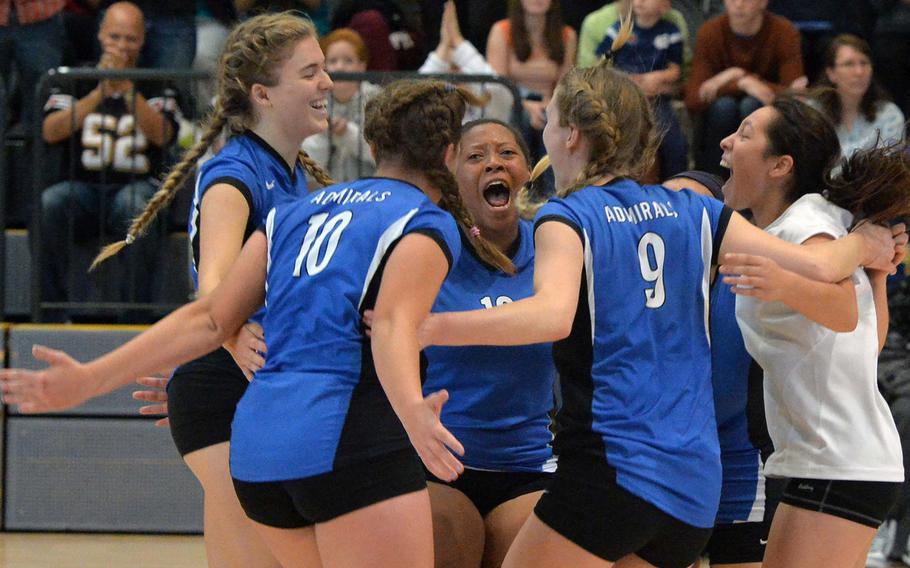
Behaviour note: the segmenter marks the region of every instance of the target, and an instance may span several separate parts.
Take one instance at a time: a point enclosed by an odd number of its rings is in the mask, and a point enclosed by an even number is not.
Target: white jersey
[[[902,482],[904,478],[900,440],[889,408],[877,388],[878,333],[872,288],[865,272],[858,268],[852,276],[856,292],[859,318],[856,329],[848,333],[837,333],[810,320],[780,302],[765,302],[749,297],[737,297],[736,314],[748,351],[765,371],[764,395],[768,429],[775,449],[765,466],[767,476],[891,482]],[[838,238],[847,234],[853,216],[849,212],[829,202],[821,194],[807,194],[794,203],[765,231],[790,242],[801,243],[815,235],[823,234]]]

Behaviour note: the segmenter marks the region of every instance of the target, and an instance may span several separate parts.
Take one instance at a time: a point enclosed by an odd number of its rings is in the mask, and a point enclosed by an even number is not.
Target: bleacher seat
[[[9,410],[4,416],[5,440],[4,530],[38,530],[174,533],[202,532],[202,490],[176,451],[166,429],[153,427],[152,420],[137,415],[138,403],[129,397],[133,387],[127,387],[68,411],[50,416],[24,415]],[[33,368],[43,366],[30,357],[31,344],[38,343],[65,350],[81,361],[95,357],[133,337],[142,328],[125,326],[13,325],[8,328],[7,354],[10,366]]]

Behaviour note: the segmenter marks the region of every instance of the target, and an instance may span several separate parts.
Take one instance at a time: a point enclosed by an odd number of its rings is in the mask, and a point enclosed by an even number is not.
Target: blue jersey
[[[536,223],[563,222],[575,230],[583,244],[584,262],[579,304],[570,336],[554,345],[555,362],[560,375],[563,403],[557,415],[556,455],[580,452],[603,457],[616,472],[616,484],[687,524],[706,528],[714,526],[721,486],[721,468],[712,398],[707,305],[711,265],[723,236],[731,211],[715,200],[688,191],[674,192],[660,186],[643,186],[621,178],[605,186],[589,186],[561,199],[553,199],[539,211]]]
[[[298,161],[293,172],[285,161],[267,142],[251,131],[235,136],[212,158],[204,163],[199,169],[189,221],[188,231],[192,246],[193,255],[190,269],[194,284],[198,287],[199,230],[200,222],[199,217],[202,198],[207,190],[216,184],[225,183],[237,188],[245,199],[249,207],[249,215],[243,238],[244,242],[265,220],[266,216],[273,206],[286,200],[300,198],[308,193],[306,171]]]
[[[452,216],[435,206],[419,188],[396,179],[371,178],[331,186],[304,199],[280,205],[269,214],[265,229],[268,240],[268,273],[266,283],[266,314],[263,324],[268,351],[266,366],[257,373],[237,407],[232,427],[231,450],[231,471],[234,478],[253,482],[297,479],[325,473],[393,451],[410,447],[409,441],[376,376],[369,339],[364,335],[361,320],[364,310],[373,308],[387,258],[401,237],[411,233],[422,233],[434,239],[446,254],[450,267],[460,254],[461,241]]]
[[[550,471],[554,469],[548,413],[554,406],[553,387],[555,376],[551,343],[512,347],[429,347],[425,351],[429,363],[424,390],[425,395],[446,388],[451,396],[442,410],[441,421],[465,447],[465,453],[461,460],[466,467],[500,471]],[[433,308],[434,312],[461,311],[493,307],[531,296],[533,292],[533,270],[534,246],[531,222],[520,221],[517,249],[512,257],[517,273],[510,276],[485,263],[469,249],[462,255],[443,284]]]
[[[683,39],[679,28],[671,22],[662,19],[650,28],[641,28],[637,23],[633,25],[633,32],[629,40],[619,51],[614,54],[614,65],[619,69],[632,74],[640,74],[667,69],[668,65],[672,63],[681,66],[683,62]],[[601,43],[596,50],[596,55],[605,55],[610,51],[611,45],[619,33],[621,23],[617,22],[609,30]]]
[[[717,517],[718,525],[744,521],[757,522],[763,520],[765,508],[765,494],[762,456],[768,457],[773,449],[765,420],[763,397],[763,372],[746,350],[735,314],[735,294],[719,278],[711,288],[710,311],[710,323],[712,339],[712,379],[718,432],[723,470],[723,480],[720,505]]]

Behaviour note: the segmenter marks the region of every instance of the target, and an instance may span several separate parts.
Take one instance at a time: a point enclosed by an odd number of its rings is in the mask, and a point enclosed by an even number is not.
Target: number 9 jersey
[[[401,238],[411,233],[423,233],[436,241],[452,266],[462,250],[459,232],[453,218],[430,201],[420,189],[405,182],[384,178],[367,178],[350,183],[334,185],[299,200],[279,205],[268,214],[265,230],[268,241],[268,271],[266,283],[266,313],[263,324],[268,351],[266,366],[257,373],[238,405],[232,427],[231,470],[234,479],[251,482],[277,481],[309,477],[410,447],[410,443],[376,376],[369,339],[363,334],[362,313],[374,307],[386,261]]]
[[[719,202],[688,191],[674,192],[660,186],[643,186],[621,177],[604,186],[588,186],[562,199],[553,199],[540,210],[534,226],[553,221],[565,223],[576,232],[583,245],[584,263],[578,307],[570,336],[554,345],[554,358],[561,381],[563,404],[558,413],[554,451],[560,458],[573,452],[602,457],[615,473],[617,485],[687,524],[703,528],[713,527],[721,490],[721,469],[712,393],[707,309],[710,271],[732,211]]]

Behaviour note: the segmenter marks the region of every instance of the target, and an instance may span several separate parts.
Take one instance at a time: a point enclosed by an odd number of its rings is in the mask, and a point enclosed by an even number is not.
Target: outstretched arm
[[[521,345],[559,340],[569,335],[577,308],[583,262],[582,244],[577,233],[565,223],[551,221],[541,224],[535,234],[534,294],[528,298],[491,309],[433,314],[425,323],[421,331],[421,342],[426,345]]]
[[[785,241],[764,232],[747,221],[737,213],[733,213],[720,246],[721,260],[728,253],[738,253],[765,256],[774,260],[784,268],[811,279],[826,282],[838,282],[850,276],[859,265],[890,271],[896,239],[906,242],[907,236],[903,225],[896,225],[890,229],[865,223],[845,237],[829,242],[803,246]]]
[[[89,363],[81,364],[65,353],[39,346],[33,347],[33,355],[51,366],[41,371],[27,371],[19,369],[0,370],[0,386],[5,403],[19,405],[21,412],[32,413],[60,410],[75,406],[88,399],[110,392],[140,376],[147,375],[164,368],[171,368],[212,351],[240,327],[263,302],[266,267],[266,239],[262,233],[256,233],[249,240],[223,282],[213,293],[177,310],[145,332],[119,348]]]
[[[442,480],[455,480],[464,468],[450,450],[463,455],[464,449],[455,437],[440,422],[440,410],[449,396],[444,390],[424,398],[421,387],[419,357],[420,347],[417,340],[417,327],[427,317],[447,271],[447,261],[442,249],[429,237],[422,234],[411,234],[402,238],[390,256],[383,274],[373,316],[371,339],[374,363],[378,377],[393,409],[399,418],[413,446],[429,470]]]

